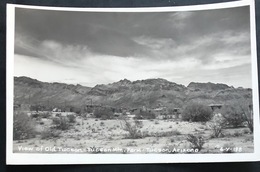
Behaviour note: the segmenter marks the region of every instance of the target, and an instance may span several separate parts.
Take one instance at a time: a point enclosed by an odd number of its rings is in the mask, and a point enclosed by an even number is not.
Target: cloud
[[[244,68],[237,73],[244,77],[250,78],[250,67],[251,59],[250,44],[249,7],[238,7],[229,9],[195,11],[191,12],[125,13],[81,12],[56,11],[23,9],[16,8],[15,47],[16,75],[25,75],[46,81],[60,81],[78,83],[84,83],[90,86],[97,84],[114,82],[123,78],[133,80],[151,78],[164,78],[178,83],[187,84],[192,81],[216,81],[238,86],[248,86],[252,83],[248,80],[239,84],[238,75],[231,70],[238,71],[239,66]],[[37,69],[37,65],[41,66],[41,70],[48,68],[55,73],[49,80],[45,73]],[[228,79],[219,74],[225,74],[229,75]],[[34,65],[25,65],[31,61]],[[67,78],[75,78],[73,80]]]

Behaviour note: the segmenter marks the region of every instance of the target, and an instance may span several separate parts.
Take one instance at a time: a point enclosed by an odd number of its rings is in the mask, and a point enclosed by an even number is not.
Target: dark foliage
[[[18,112],[14,114],[13,131],[13,139],[15,140],[19,140],[31,138],[35,137],[35,132],[34,123],[33,121],[26,113],[22,112]]]
[[[211,108],[205,105],[197,103],[192,103],[188,105],[184,108],[182,115],[182,119],[186,121],[199,122],[204,122],[209,121],[212,117],[213,114]]]

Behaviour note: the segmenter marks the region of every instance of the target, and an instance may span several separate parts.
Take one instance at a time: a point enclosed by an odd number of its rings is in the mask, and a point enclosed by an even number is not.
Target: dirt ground
[[[13,142],[13,152],[18,153],[101,153],[191,153],[224,153],[228,152],[237,153],[251,153],[254,151],[253,142],[253,135],[249,133],[247,128],[235,128],[225,129],[223,132],[224,136],[220,138],[212,138],[211,135],[212,131],[207,123],[200,123],[179,121],[167,120],[141,120],[143,125],[139,128],[141,133],[148,133],[141,138],[133,139],[129,138],[129,132],[124,130],[124,121],[119,119],[107,120],[103,120],[92,118],[85,118],[78,116],[75,123],[71,124],[70,129],[63,131],[59,131],[60,133],[58,137],[46,139],[41,138],[41,132],[49,128],[52,123],[52,119],[44,118],[37,122],[36,127],[38,133],[35,138],[23,140],[17,140]],[[205,142],[201,150],[197,151],[193,149],[191,143],[187,141],[188,134],[201,135]],[[129,123],[134,123],[134,119],[129,119]]]

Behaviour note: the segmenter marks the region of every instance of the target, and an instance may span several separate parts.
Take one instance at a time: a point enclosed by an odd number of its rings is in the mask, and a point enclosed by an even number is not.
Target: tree
[[[13,138],[14,140],[18,140],[27,139],[35,137],[35,125],[33,121],[26,113],[22,112],[18,111],[20,112],[18,112],[14,114],[13,129]]]
[[[240,106],[236,103],[228,105],[226,105],[222,107],[220,112],[223,116],[225,120],[226,124],[227,125],[232,126],[236,128],[240,126],[242,126],[242,125],[245,120],[243,116],[243,112]]]
[[[187,139],[188,143],[189,141],[192,149],[197,149],[199,152],[203,147],[203,146],[205,143],[205,139],[201,136],[200,135],[198,136],[192,134],[188,134]]]
[[[96,118],[107,119],[112,119],[114,117],[114,113],[113,113],[112,109],[108,108],[98,108],[94,110],[94,115]]]
[[[134,123],[129,121],[130,120],[126,120],[124,117],[122,120],[123,122],[123,126],[122,124],[120,125],[124,128],[122,129],[126,131],[130,134],[127,136],[131,139],[137,139],[142,138],[142,134],[140,129],[141,129],[143,125],[141,121],[135,120]]]
[[[239,99],[235,102],[230,103],[230,104],[225,106],[221,108],[221,113],[225,119],[228,125],[232,125],[233,127],[237,127],[241,126],[245,123],[252,133],[253,131],[253,115],[252,104],[250,100],[247,100],[243,98],[242,98],[240,99]]]
[[[254,129],[253,122],[253,111],[252,100],[240,99],[239,102],[239,104],[243,113],[244,120],[247,124],[247,126],[250,130],[252,134]]]
[[[199,122],[204,122],[209,121],[212,117],[213,114],[211,108],[205,105],[197,103],[192,103],[188,105],[184,108],[184,109],[182,113],[182,119],[186,121]]]
[[[211,136],[215,138],[217,138],[223,136],[223,129],[225,128],[226,124],[225,120],[221,114],[215,114],[211,121],[210,120],[209,126],[212,130],[212,134]]]

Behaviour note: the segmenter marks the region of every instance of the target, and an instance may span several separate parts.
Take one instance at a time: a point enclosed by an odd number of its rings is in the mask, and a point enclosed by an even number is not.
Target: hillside
[[[160,78],[154,79],[139,80],[131,82],[130,80],[125,79],[106,85],[97,85],[92,88],[79,85],[75,85],[60,83],[49,83],[40,81],[26,77],[14,77],[14,100],[15,104],[40,104],[51,108],[54,107],[63,107],[67,106],[80,108],[82,105],[91,103],[107,105],[115,107],[124,107],[133,108],[145,106],[148,107],[155,107],[159,105],[162,105],[170,107],[181,107],[186,104],[194,101],[207,104],[216,103],[226,103],[241,98],[252,99],[252,89],[236,88],[224,84],[204,83],[196,83],[192,82],[186,87],[183,85],[168,81]]]

